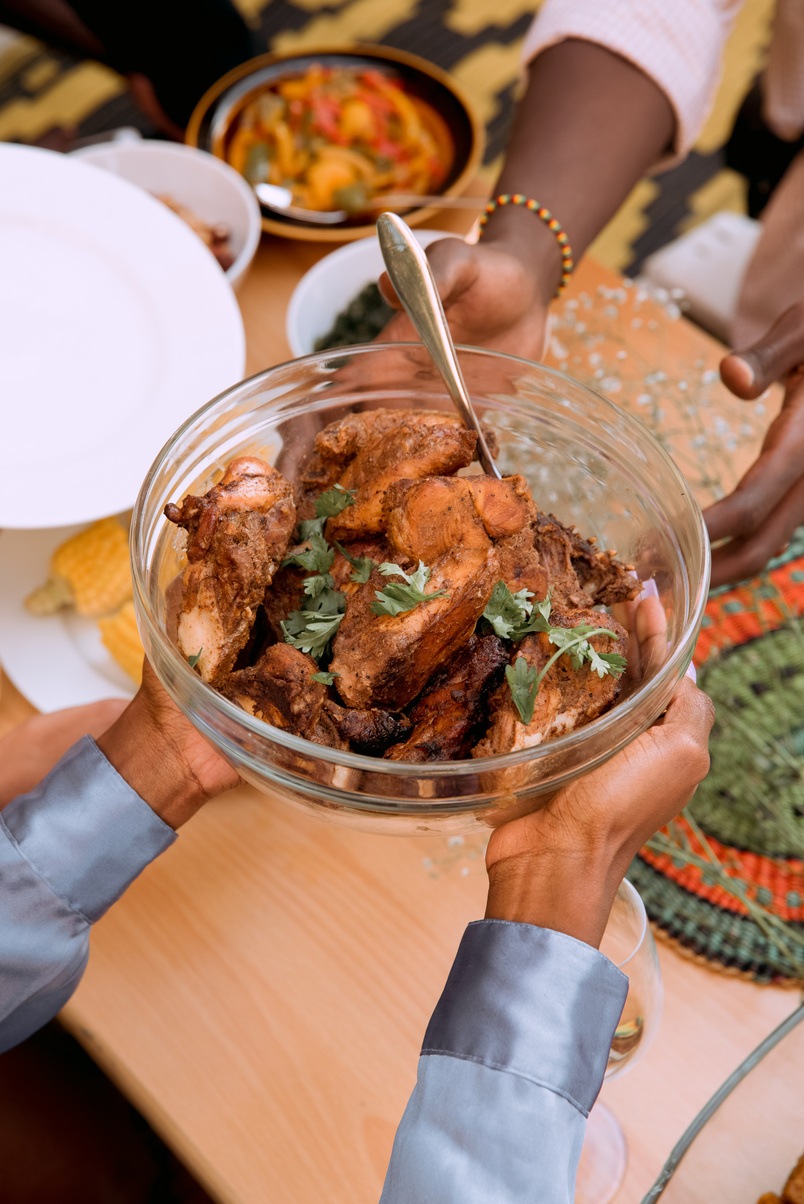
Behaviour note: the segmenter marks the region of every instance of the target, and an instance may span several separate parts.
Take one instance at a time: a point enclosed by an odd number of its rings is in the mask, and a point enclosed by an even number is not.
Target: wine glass
[[[644,905],[636,889],[626,879],[619,887],[600,949],[629,979],[628,993],[612,1043],[605,1075],[607,1081],[631,1068],[646,1052],[653,1040],[660,1020],[662,1007],[662,983],[656,950]],[[617,1192],[624,1177],[626,1161],[626,1141],[619,1124],[611,1111],[598,1101],[590,1113],[576,1181],[575,1204],[608,1204]]]

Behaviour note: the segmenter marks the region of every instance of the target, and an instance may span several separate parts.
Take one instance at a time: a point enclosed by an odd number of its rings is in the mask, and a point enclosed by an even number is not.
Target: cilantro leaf
[[[538,670],[535,666],[531,667],[523,656],[518,656],[514,666],[508,665],[505,670],[505,674],[511,693],[512,699],[521,719],[524,724],[529,724],[533,717],[536,696],[539,688]]]
[[[517,628],[528,620],[534,605],[529,600],[534,596],[529,590],[523,589],[514,594],[501,579],[496,584],[488,603],[483,613],[483,617],[490,625],[495,634],[504,639],[512,639]]]
[[[316,518],[327,518],[336,516],[349,506],[353,505],[357,490],[349,490],[337,484],[333,488],[322,493],[315,499],[315,510]]]
[[[597,653],[594,649],[590,649],[592,654],[590,658],[591,667],[601,678],[607,674],[619,676],[627,669],[627,659],[618,653]]]
[[[328,672],[320,671],[310,675],[310,680],[319,682],[330,687],[333,683],[335,678],[341,676],[336,672]]]
[[[203,645],[197,653],[188,657],[187,660],[188,664],[191,669],[195,669],[195,668],[199,661],[203,650]]]
[[[300,541],[311,541],[315,535],[324,542],[323,530],[328,518],[336,516],[349,506],[353,505],[356,490],[348,490],[336,484],[333,488],[319,495],[314,504],[316,517],[312,519],[301,520],[298,525],[298,535]]]
[[[350,574],[350,578],[354,583],[363,584],[367,582],[375,566],[375,562],[369,557],[362,557],[356,558],[351,556],[343,546],[339,542],[335,541],[335,546],[344,557],[352,566],[354,571]]]
[[[304,569],[312,573],[327,573],[331,567],[334,559],[334,550],[330,548],[320,530],[314,530],[307,534],[303,534],[300,529],[300,534],[309,547],[294,553],[282,562],[282,567],[293,565]],[[300,528],[305,525],[300,523]]]
[[[424,593],[424,587],[430,579],[430,569],[420,560],[418,568],[413,574],[408,574],[397,565],[385,561],[379,565],[379,572],[385,576],[398,575],[404,577],[404,583],[391,582],[381,591],[375,591],[376,601],[372,603],[371,609],[374,614],[396,616],[411,610],[420,603],[439,597],[449,597],[445,590]]]
[[[319,660],[325,653],[329,643],[336,633],[344,614],[346,603],[344,596],[330,587],[325,585],[303,608],[291,612],[281,626],[286,642]],[[316,579],[307,578],[305,584]]]
[[[287,621],[280,624],[286,641],[294,647],[318,660],[323,656],[331,640],[337,632],[344,614],[298,610],[289,615]]]
[[[304,593],[313,599],[318,599],[325,590],[331,590],[334,585],[334,580],[328,572],[323,572],[316,575],[305,577],[303,584]]]

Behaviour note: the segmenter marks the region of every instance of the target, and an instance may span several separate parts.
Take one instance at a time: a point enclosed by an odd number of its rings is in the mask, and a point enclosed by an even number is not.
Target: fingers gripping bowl
[[[626,605],[618,616],[629,631],[628,666],[618,704],[586,726],[537,745],[509,753],[457,761],[411,762],[363,755],[310,742],[248,714],[201,679],[174,644],[170,612],[178,578],[186,563],[184,534],[163,516],[164,505],[206,492],[236,456],[257,455],[295,481],[320,429],[352,410],[401,409],[453,412],[452,405],[419,346],[374,344],[341,354],[323,353],[275,367],[222,393],[181,427],[159,454],[143,485],[133,517],[131,538],[135,603],[146,653],[169,693],[196,726],[249,782],[333,821],[384,832],[467,831],[542,805],[559,789],[623,748],[661,714],[691,659],[705,603],[709,571],[708,548],[701,513],[680,473],[654,438],[633,417],[562,374],[510,356],[464,348],[459,356],[474,405],[499,442],[498,463],[504,474],[522,474],[540,508],[598,538],[600,548],[615,548],[650,592],[649,622],[634,619],[634,604]]]

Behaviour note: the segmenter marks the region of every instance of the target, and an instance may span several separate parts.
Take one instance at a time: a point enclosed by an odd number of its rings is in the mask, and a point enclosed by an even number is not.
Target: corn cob
[[[52,614],[64,606],[72,605],[82,616],[95,617],[116,610],[132,594],[127,533],[116,519],[108,518],[99,521],[66,541],[53,554],[50,565],[50,579],[26,599],[25,605],[30,612],[37,615]]]
[[[138,632],[133,601],[129,600],[115,614],[98,619],[98,624],[102,642],[115,660],[138,685],[141,680],[144,651]]]

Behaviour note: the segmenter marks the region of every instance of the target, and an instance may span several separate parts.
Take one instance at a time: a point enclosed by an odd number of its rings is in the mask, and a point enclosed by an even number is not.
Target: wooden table
[[[338,829],[246,787],[209,805],[182,833],[175,847],[151,866],[95,929],[88,972],[62,1017],[70,1029],[214,1195],[225,1204],[368,1204],[378,1199],[395,1129],[413,1085],[420,1042],[466,922],[483,914],[485,887],[482,838],[385,838]],[[728,1073],[798,1002],[795,993],[756,986],[712,972],[660,947],[666,998],[659,1039],[637,1069],[603,1090],[628,1135],[629,1166],[620,1204],[639,1202],[683,1128]],[[698,436],[673,422],[692,395],[683,374],[694,376],[697,400],[713,396],[718,414],[736,406],[709,377],[720,355],[715,344],[683,321],[677,321],[588,261],[559,310],[552,358],[582,378],[595,380],[679,439],[678,453],[703,499],[718,490]],[[249,373],[288,357],[282,316],[295,281],[323,253],[318,246],[265,240],[240,296],[247,331]],[[0,735],[33,711],[6,680],[0,702]],[[730,474],[749,461],[766,416],[756,415],[731,448]],[[655,368],[665,379],[644,384]]]

